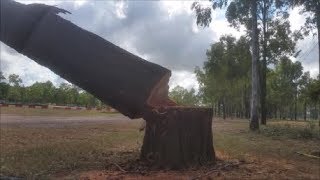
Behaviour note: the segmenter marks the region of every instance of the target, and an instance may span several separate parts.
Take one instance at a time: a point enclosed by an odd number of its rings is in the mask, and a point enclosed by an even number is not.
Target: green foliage
[[[18,86],[22,83],[22,79],[18,76],[20,75],[12,74],[11,75],[10,74],[8,78],[9,80],[9,84],[14,86]]]
[[[200,87],[200,93],[203,103],[208,105],[215,106],[216,111],[223,112],[224,118],[227,114],[227,111],[232,109],[243,115],[248,114],[249,108],[249,101],[251,65],[251,57],[249,49],[249,41],[244,37],[242,37],[238,40],[231,36],[222,36],[220,41],[211,45],[210,49],[207,50],[207,60],[204,64],[203,70],[197,67],[195,71]]]
[[[0,100],[4,100],[8,97],[8,93],[9,91],[10,85],[4,82],[0,82]]]
[[[188,90],[180,86],[176,86],[176,87],[172,89],[169,93],[169,97],[173,99],[178,105],[182,105],[191,106],[197,105],[199,104],[199,100],[198,96],[193,88],[188,91]]]
[[[92,95],[76,86],[66,83],[61,83],[58,88],[53,85],[51,81],[43,82],[37,82],[27,87],[21,86],[22,80],[17,74],[12,74],[8,76],[9,84],[5,82],[0,82],[0,100],[5,100],[9,102],[24,103],[35,103],[44,104],[51,103],[59,105],[73,105],[94,107],[95,106],[102,106],[103,104],[96,98]],[[2,79],[4,80],[6,78],[0,73]]]
[[[320,79],[314,79],[307,85],[306,89],[307,88],[306,92],[308,97],[310,97],[310,100],[314,102],[319,102],[320,100]]]
[[[7,80],[6,79],[1,71],[0,72],[0,82],[3,82],[3,80]]]
[[[226,7],[228,3],[228,0],[211,0],[209,1],[213,4],[212,5],[211,7],[203,7],[201,3],[199,2],[194,2],[190,8],[196,12],[196,21],[197,25],[204,27],[208,27],[210,24],[212,20],[211,14],[211,10],[214,9],[220,9]]]

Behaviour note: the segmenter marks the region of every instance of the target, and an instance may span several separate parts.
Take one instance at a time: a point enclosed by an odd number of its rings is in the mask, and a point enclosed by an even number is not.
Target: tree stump
[[[167,168],[176,169],[190,166],[199,165],[209,162],[215,162],[215,154],[213,146],[212,133],[212,118],[213,112],[212,108],[187,107],[173,106],[168,106],[166,107],[162,107],[151,109],[145,113],[144,118],[146,122],[145,134],[141,151],[140,158],[160,168]]]

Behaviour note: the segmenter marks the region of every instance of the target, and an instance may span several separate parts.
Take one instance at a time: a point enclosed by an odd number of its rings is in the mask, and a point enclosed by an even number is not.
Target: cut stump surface
[[[168,106],[166,107],[154,108],[145,113],[144,118],[146,122],[145,134],[143,144],[141,151],[141,159],[147,161],[156,166],[168,168],[180,168],[197,165],[201,165],[208,162],[215,162],[215,154],[213,146],[212,133],[212,117],[213,113],[211,108],[188,107],[174,106]]]

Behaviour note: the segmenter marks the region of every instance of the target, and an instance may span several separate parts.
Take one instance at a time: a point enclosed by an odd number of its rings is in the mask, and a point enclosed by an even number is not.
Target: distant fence
[[[9,103],[0,103],[0,107],[9,107],[26,108],[43,109],[49,109],[66,110],[86,110],[99,111],[116,112],[117,112],[116,110],[110,107],[103,108],[89,107],[70,106],[63,106],[49,105],[31,104],[27,104]]]

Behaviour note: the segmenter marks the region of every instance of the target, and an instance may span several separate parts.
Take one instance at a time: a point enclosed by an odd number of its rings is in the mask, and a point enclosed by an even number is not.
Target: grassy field
[[[128,167],[139,158],[139,149],[142,144],[143,133],[138,130],[143,120],[109,121],[100,124],[86,123],[77,126],[49,127],[26,126],[15,124],[1,126],[0,158],[1,166],[1,176],[22,177],[33,179],[106,179],[110,178],[155,179],[183,179],[203,175],[216,179],[320,179],[320,160],[306,156],[297,154],[297,152],[308,154],[312,154],[320,151],[320,141],[319,128],[315,122],[291,121],[270,121],[267,126],[261,128],[260,132],[253,133],[248,130],[248,120],[230,119],[225,120],[214,118],[213,124],[214,144],[217,156],[220,164],[237,164],[231,168],[222,168],[218,171],[212,171],[209,167],[195,168],[179,171],[149,171],[141,173],[125,172]],[[1,115],[6,114],[24,115],[33,116],[52,116],[56,113],[51,110],[35,110],[9,109],[1,108]],[[108,113],[55,110],[60,111],[57,116],[87,116],[92,119],[101,115],[108,118]]]

